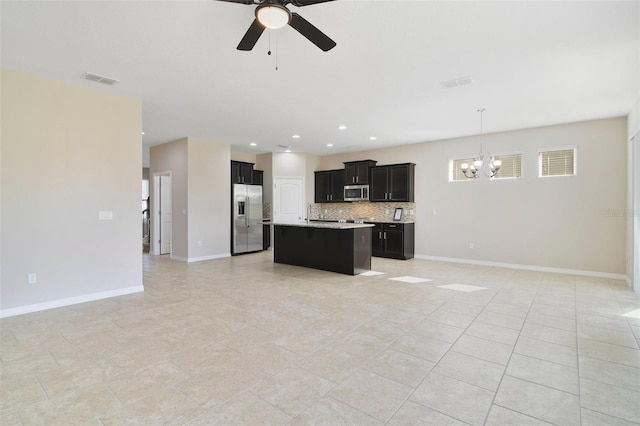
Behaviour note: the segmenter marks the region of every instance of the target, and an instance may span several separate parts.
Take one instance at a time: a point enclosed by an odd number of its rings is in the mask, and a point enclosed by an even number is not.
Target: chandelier
[[[473,163],[462,163],[460,167],[463,174],[468,178],[478,178],[481,170],[487,177],[492,178],[496,176],[499,171],[502,164],[502,160],[497,160],[493,157],[485,154],[483,151],[483,113],[486,109],[479,109],[476,111],[480,113],[480,152],[474,159]]]

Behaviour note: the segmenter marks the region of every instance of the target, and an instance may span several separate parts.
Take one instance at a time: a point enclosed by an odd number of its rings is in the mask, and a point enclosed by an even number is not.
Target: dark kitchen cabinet
[[[340,169],[341,170],[319,171],[315,172],[315,203],[325,203],[340,202],[344,201],[344,196],[345,174],[344,170]]]
[[[415,245],[415,224],[411,223],[374,223],[374,227],[372,230],[372,256],[407,260],[414,257]]]
[[[362,160],[364,161],[348,162],[344,162],[345,168],[345,185],[362,185],[369,184],[369,172],[370,168],[375,166],[377,162],[372,160]]]
[[[281,225],[275,224],[273,254],[274,262],[354,275],[371,270],[371,227],[345,229],[308,227],[292,225]]]
[[[250,182],[254,185],[263,185],[263,178],[264,172],[261,170],[253,170],[252,175],[252,182]]]
[[[240,183],[241,184],[252,184],[253,180],[253,163],[242,162],[236,161],[231,161],[231,176],[232,184]]]
[[[405,164],[399,164],[373,167],[370,171],[370,201],[382,202],[386,201],[395,202],[414,202],[415,163],[407,163]]]
[[[271,233],[270,231],[271,227],[269,223],[264,223],[263,226],[263,250],[267,250],[270,246],[271,240]]]

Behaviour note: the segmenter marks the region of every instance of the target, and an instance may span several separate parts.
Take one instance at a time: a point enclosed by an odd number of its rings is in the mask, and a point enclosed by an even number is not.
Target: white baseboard
[[[195,262],[199,262],[202,261],[219,259],[224,258],[231,257],[231,253],[225,253],[221,254],[206,256],[187,258],[178,256],[170,255],[170,259],[189,263]]]
[[[603,272],[580,270],[529,265],[495,262],[469,259],[441,257],[425,255],[415,255],[415,258],[427,260],[455,263],[460,263],[513,269],[555,273],[575,275],[622,280],[623,280],[630,284],[630,279],[624,274],[619,274]]]
[[[219,259],[224,258],[231,257],[231,253],[224,253],[222,254],[214,255],[198,257],[190,258],[186,261],[190,263],[193,262],[197,262],[202,261]]]
[[[0,310],[0,318],[8,317],[35,312],[67,306],[81,303],[120,296],[144,291],[144,285],[140,285],[138,286],[125,288],[90,294],[62,299],[14,308]]]

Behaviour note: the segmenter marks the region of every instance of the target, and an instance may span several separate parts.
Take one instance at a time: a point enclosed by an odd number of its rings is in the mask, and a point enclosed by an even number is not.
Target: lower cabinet
[[[414,257],[415,245],[415,223],[374,223],[374,227],[372,230],[372,256],[407,260]]]
[[[270,246],[271,242],[271,234],[270,230],[271,228],[270,224],[263,224],[263,250],[267,250]]]

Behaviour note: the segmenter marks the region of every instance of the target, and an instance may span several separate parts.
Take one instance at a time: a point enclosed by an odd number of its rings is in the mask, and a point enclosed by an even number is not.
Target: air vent
[[[292,148],[290,146],[282,145],[276,145],[279,147],[284,149],[288,149]]]
[[[472,83],[473,81],[472,77],[468,76],[463,76],[465,77],[461,77],[454,79],[442,82],[440,84],[443,88],[447,88],[447,89],[455,87],[467,85]]]
[[[82,77],[84,79],[95,82],[103,84],[112,86],[118,83],[119,81],[115,79],[99,75],[93,73],[85,72]]]

